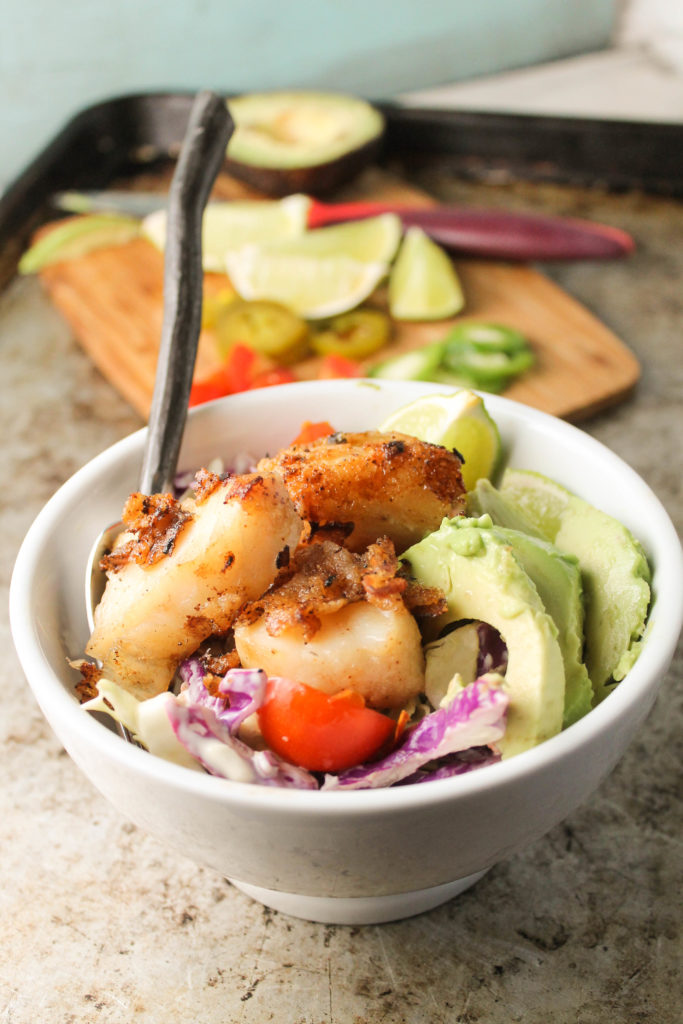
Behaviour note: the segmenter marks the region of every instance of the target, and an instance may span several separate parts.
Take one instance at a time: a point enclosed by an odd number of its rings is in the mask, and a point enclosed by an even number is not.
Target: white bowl
[[[226,781],[167,763],[126,742],[112,729],[81,710],[72,692],[76,677],[65,659],[81,656],[88,635],[84,602],[84,574],[91,543],[103,525],[118,519],[125,496],[136,489],[145,431],[123,439],[78,471],[51,499],[28,532],[15,566],[10,597],[13,637],[26,675],[45,716],[73,759],[102,793],[126,816],[172,847],[223,874],[249,894],[275,908],[304,918],[332,923],[371,923],[426,911],[463,890],[497,862],[543,835],[585,799],[612,769],[648,713],[672,657],[683,617],[683,559],[677,535],[663,507],[645,483],[619,458],[577,428],[521,405],[492,395],[485,400],[501,431],[509,464],[546,473],[623,522],[642,542],[654,569],[654,598],[646,643],[632,671],[600,706],[566,731],[528,752],[464,776],[392,789],[344,792],[278,790]],[[189,419],[179,468],[196,468],[217,455],[272,452],[295,437],[303,420],[328,420],[340,430],[372,429],[396,408],[426,392],[444,392],[443,386],[352,381],[331,381],[266,389],[235,396],[195,409]]]

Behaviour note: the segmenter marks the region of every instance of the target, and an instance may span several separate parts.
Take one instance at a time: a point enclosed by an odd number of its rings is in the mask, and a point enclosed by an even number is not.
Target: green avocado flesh
[[[468,619],[490,623],[500,633],[508,648],[508,664],[505,676],[506,689],[510,696],[506,732],[499,745],[504,758],[519,753],[558,733],[563,723],[565,684],[563,656],[558,639],[558,631],[522,561],[506,537],[494,527],[490,517],[444,520],[440,529],[409,549],[402,557],[420,584],[441,588],[449,608],[443,622]]]
[[[594,692],[594,703],[601,701],[628,672],[639,654],[650,602],[651,572],[642,546],[620,522],[539,474],[507,469],[503,477],[500,494],[516,507],[560,550],[576,557],[581,574],[585,609],[585,662]]]
[[[546,536],[525,513],[523,507],[509,500],[485,478],[480,478],[474,488],[467,493],[466,500],[467,513],[471,517],[478,517],[488,514],[496,525],[522,532],[531,537],[546,540]]]
[[[488,480],[482,479],[468,495],[467,506],[469,515],[489,514],[494,523],[496,535],[502,540],[511,545],[524,568],[536,587],[543,604],[558,628],[558,639],[562,653],[565,671],[565,690],[563,724],[565,728],[584,716],[591,708],[593,692],[587,669],[583,662],[584,610],[582,580],[576,557],[562,552],[547,540],[522,511],[495,489]]]
[[[432,706],[438,708],[451,689],[464,687],[476,679],[479,650],[479,637],[476,623],[467,623],[430,643],[425,648],[425,695]]]
[[[227,148],[227,164],[230,172],[270,195],[285,195],[296,191],[313,192],[328,191],[351,177],[376,156],[384,131],[384,118],[378,110],[362,99],[337,93],[290,91],[245,94],[228,100],[228,107],[236,127]]]
[[[558,640],[564,663],[565,681],[563,729],[583,717],[591,708],[593,693],[588,673],[583,661],[584,612],[581,577],[576,558],[561,552],[549,543],[506,528],[495,528],[497,537],[509,543],[537,590],[544,607],[558,629]]]

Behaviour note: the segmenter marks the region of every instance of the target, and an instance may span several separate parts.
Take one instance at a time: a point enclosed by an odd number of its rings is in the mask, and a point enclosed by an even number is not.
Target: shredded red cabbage
[[[477,621],[477,630],[479,648],[477,662],[477,676],[480,677],[488,673],[497,672],[504,675],[507,667],[508,659],[508,649],[500,633],[491,625],[482,621]]]
[[[265,673],[259,669],[230,669],[219,685],[220,697],[214,697],[209,694],[204,683],[205,671],[198,658],[189,658],[179,666],[179,673],[183,686],[181,691],[185,696],[185,703],[190,706],[200,706],[210,709],[221,723],[228,728],[231,734],[235,735],[243,722],[261,706],[265,697],[267,678]]]
[[[352,789],[386,787],[408,778],[431,763],[458,752],[495,743],[504,735],[508,697],[496,682],[485,676],[464,687],[453,699],[450,704],[431,713],[407,731],[401,744],[381,760],[352,768],[336,776],[326,775],[322,789]]]
[[[174,497],[178,498],[191,488],[194,483],[196,474],[196,470],[186,470],[176,473],[173,479],[173,491]]]
[[[257,460],[249,453],[243,452],[235,455],[230,466],[224,466],[222,460],[211,460],[208,468],[216,467],[215,471],[224,476],[254,472],[256,468]],[[177,471],[172,482],[174,497],[179,498],[194,486],[197,469]]]
[[[437,766],[425,767],[396,783],[397,786],[437,780],[463,774],[484,766],[496,763],[501,760],[501,755],[487,746],[482,746],[452,754],[439,759]]]
[[[504,733],[508,697],[500,687],[500,679],[484,675],[458,693],[449,705],[431,713],[406,732],[399,746],[383,759],[358,766],[337,775],[326,775],[321,789],[375,788],[441,779],[464,773],[500,760],[500,755],[490,748]],[[182,683],[180,700],[169,705],[167,712],[176,737],[186,750],[211,774],[240,781],[294,788],[319,788],[315,775],[282,760],[270,750],[255,751],[236,737],[241,724],[261,706],[265,698],[267,678],[261,669],[231,669],[221,681],[219,697],[211,696],[204,685],[205,670],[197,657],[182,662],[180,673]]]
[[[286,788],[317,789],[318,783],[314,776],[305,770],[286,763],[270,751],[255,751],[232,734],[228,727],[221,722],[211,708],[199,705],[185,706],[177,701],[168,703],[167,713],[176,738],[182,745],[210,774],[232,780]]]

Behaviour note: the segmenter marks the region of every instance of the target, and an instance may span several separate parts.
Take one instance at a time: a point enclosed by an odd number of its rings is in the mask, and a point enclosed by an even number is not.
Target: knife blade
[[[635,249],[634,239],[623,230],[610,225],[578,219],[493,209],[484,209],[445,205],[413,207],[397,203],[371,202],[327,203],[312,198],[308,216],[308,227],[313,228],[366,218],[389,212],[396,213],[401,219],[404,227],[419,227],[438,243],[455,254],[511,261],[598,260],[623,258]],[[73,213],[118,212],[141,218],[166,206],[163,194],[120,190],[64,192],[55,194],[54,203],[61,210]]]

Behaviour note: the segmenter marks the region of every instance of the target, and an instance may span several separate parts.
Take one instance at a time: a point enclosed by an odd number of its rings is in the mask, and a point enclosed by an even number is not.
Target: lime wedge
[[[494,472],[501,453],[501,442],[498,428],[486,409],[481,397],[470,391],[464,390],[448,395],[429,395],[418,399],[394,412],[380,426],[380,431],[395,431],[415,436],[424,441],[456,449],[463,458],[462,476],[467,490],[472,489],[479,478],[490,478]]]
[[[225,256],[228,251],[241,248],[246,245],[295,238],[305,233],[310,200],[307,196],[296,194],[277,201],[211,202],[204,212],[202,238],[203,260],[204,270],[225,273]],[[167,215],[165,210],[157,210],[142,221],[142,234],[158,248],[163,251],[166,238]]]
[[[453,265],[447,254],[419,227],[411,227],[407,231],[392,270],[389,282],[389,303],[391,315],[398,320],[432,320],[443,319],[459,312],[464,307],[464,298],[460,282]]]
[[[39,272],[42,268],[51,264],[78,258],[96,249],[125,244],[140,233],[140,221],[126,216],[113,213],[71,217],[62,222],[45,234],[30,248],[24,253],[18,265],[18,269],[21,274],[30,274]]]
[[[367,298],[386,275],[388,268],[386,263],[364,263],[345,256],[320,257],[311,255],[281,253],[272,247],[252,245],[227,253],[224,264],[232,283],[242,297],[249,300],[264,299],[280,302],[303,318],[314,320],[336,315],[354,308]]]
[[[394,258],[401,238],[402,226],[399,217],[391,212],[374,217],[312,230],[297,238],[274,243],[272,247],[281,253],[321,257],[345,256],[363,263],[389,263]]]

